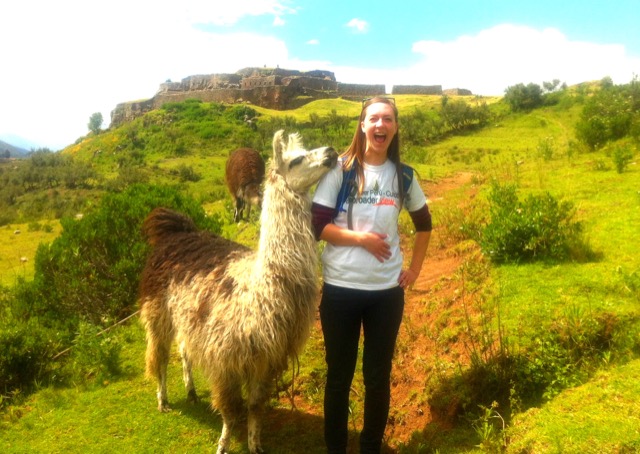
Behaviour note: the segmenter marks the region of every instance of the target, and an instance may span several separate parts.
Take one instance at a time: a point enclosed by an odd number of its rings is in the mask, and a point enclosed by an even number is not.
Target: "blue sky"
[[[107,128],[112,110],[121,102],[151,98],[164,80],[178,81],[191,75],[233,72],[248,66],[265,66],[304,70],[321,69],[333,71],[339,82],[384,84],[390,89],[393,84],[441,85],[445,88],[466,88],[479,95],[502,95],[507,87],[520,83],[538,83],[558,79],[569,85],[610,76],[616,84],[629,83],[640,70],[640,0],[577,1],[419,0],[414,1],[308,0],[113,0],[104,3],[82,0],[13,0],[0,2],[0,63],[0,139],[14,143],[13,136],[27,139],[31,145],[60,149],[86,134],[90,115],[101,111]]]

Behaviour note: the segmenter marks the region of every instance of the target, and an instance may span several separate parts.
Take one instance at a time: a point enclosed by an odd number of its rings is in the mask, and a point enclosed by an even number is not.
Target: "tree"
[[[550,93],[554,92],[557,89],[560,84],[560,80],[559,79],[555,79],[552,81],[547,81],[543,82],[543,87],[545,92]]]
[[[89,120],[88,126],[89,130],[95,134],[99,134],[99,131],[100,133],[103,122],[103,117],[101,113],[97,112],[92,114]]]
[[[640,104],[637,100],[639,95],[634,92],[635,86],[633,82],[628,85],[615,85],[607,86],[608,82],[604,82],[602,86],[608,88],[602,88],[587,100],[575,128],[577,138],[584,143],[592,150],[596,150],[602,147],[608,142],[618,140],[628,135],[635,136],[635,126],[640,120]]]
[[[542,89],[538,84],[530,83],[526,86],[521,83],[514,86],[511,86],[506,89],[504,98],[510,106],[513,111],[528,111],[541,106],[543,101],[542,93]]]

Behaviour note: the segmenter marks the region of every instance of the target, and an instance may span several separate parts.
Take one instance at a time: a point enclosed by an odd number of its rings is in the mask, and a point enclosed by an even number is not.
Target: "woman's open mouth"
[[[373,136],[375,142],[381,144],[385,142],[387,137],[387,135],[385,134],[381,134],[377,133]]]

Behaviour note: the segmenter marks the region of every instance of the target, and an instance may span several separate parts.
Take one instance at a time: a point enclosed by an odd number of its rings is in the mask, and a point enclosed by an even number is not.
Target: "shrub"
[[[490,204],[490,220],[482,232],[481,245],[484,252],[496,263],[550,259],[561,260],[567,259],[572,246],[581,243],[581,224],[572,220],[575,213],[572,202],[557,200],[548,193],[537,195],[530,195],[523,201],[518,200],[515,185],[501,185],[494,181],[489,198]]]
[[[81,382],[91,378],[95,378],[102,381],[116,377],[121,374],[120,354],[122,350],[122,342],[114,332],[102,332],[97,326],[83,322],[79,325],[78,332],[73,342],[73,347],[70,351],[70,360],[67,364],[67,376],[72,377]]]
[[[37,381],[48,375],[51,367],[51,358],[60,348],[60,343],[55,331],[44,327],[37,319],[33,318],[26,321],[5,318],[0,329],[0,392],[5,393],[18,389],[29,388]]]
[[[537,146],[537,153],[539,157],[546,161],[552,160],[554,156],[554,142],[553,137],[545,137],[544,139],[540,139]]]
[[[628,145],[619,145],[614,148],[612,155],[612,159],[614,163],[616,170],[619,174],[623,173],[633,158],[633,153]]]
[[[177,169],[177,173],[181,182],[185,182],[189,181],[192,182],[196,182],[201,180],[201,175],[196,172],[193,167],[185,164],[180,164]]]
[[[505,91],[504,99],[509,105],[514,112],[521,111],[527,111],[539,107],[543,104],[543,96],[542,89],[538,84],[530,83],[526,86],[522,83],[516,84],[518,85],[508,87]]]
[[[234,105],[229,107],[225,110],[224,115],[227,118],[242,122],[256,119],[260,114],[254,109],[246,105]]]
[[[628,85],[614,86],[605,86],[587,101],[576,125],[576,137],[592,150],[600,149],[608,142],[617,140],[629,135],[633,136],[636,131],[636,126],[640,114],[637,102],[637,82]]]
[[[35,272],[31,313],[57,317],[69,320],[87,320],[99,326],[132,313],[136,301],[139,276],[144,265],[147,247],[140,230],[142,221],[153,208],[161,206],[177,209],[192,217],[198,226],[220,232],[221,223],[218,217],[208,219],[197,200],[181,195],[176,188],[141,185],[135,185],[124,192],[105,196],[95,210],[86,213],[82,219],[62,218],[63,232],[52,244],[41,244],[37,250],[34,264]]]

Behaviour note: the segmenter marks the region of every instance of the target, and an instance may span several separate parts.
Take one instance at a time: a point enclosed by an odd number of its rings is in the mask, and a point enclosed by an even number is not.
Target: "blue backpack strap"
[[[406,164],[402,163],[401,165],[402,169],[402,186],[403,196],[407,195],[411,184],[413,179],[413,175],[414,171],[413,168]]]
[[[351,169],[347,170],[343,170],[343,177],[340,189],[338,195],[334,212],[334,219],[341,212],[346,212],[347,210],[343,207],[354,187],[356,187],[356,170],[354,164]]]

